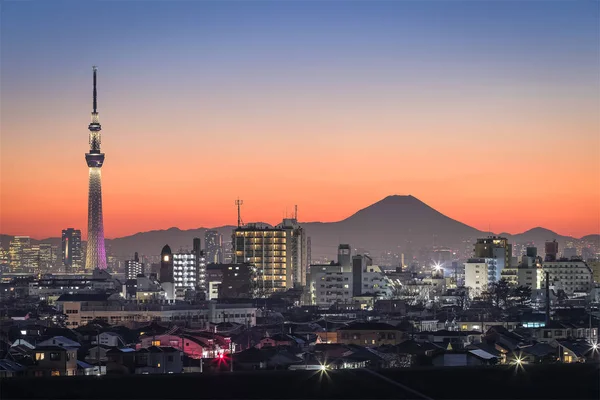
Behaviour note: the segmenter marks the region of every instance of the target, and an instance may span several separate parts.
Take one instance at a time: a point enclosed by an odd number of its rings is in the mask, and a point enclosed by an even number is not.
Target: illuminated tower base
[[[88,209],[88,234],[86,258],[86,269],[96,269],[94,268],[106,269],[106,258],[102,209],[101,167],[89,167],[89,186]]]

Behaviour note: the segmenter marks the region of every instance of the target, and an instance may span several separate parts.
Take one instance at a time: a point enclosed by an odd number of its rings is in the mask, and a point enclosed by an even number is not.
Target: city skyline
[[[232,11],[217,3],[94,3],[95,12],[112,17],[96,30],[89,30],[84,16],[92,6],[58,1],[49,6],[41,2],[4,3],[2,17],[2,184],[0,220],[2,234],[57,237],[67,225],[80,229],[86,239],[86,189],[81,167],[81,150],[86,142],[84,126],[89,108],[89,66],[98,64],[102,71],[102,122],[112,134],[105,146],[111,162],[104,168],[104,212],[107,239],[174,226],[184,229],[235,225],[234,198],[244,198],[243,220],[277,223],[298,204],[300,221],[337,221],[391,194],[411,194],[450,217],[483,231],[518,233],[537,226],[576,237],[600,232],[600,175],[598,169],[600,91],[597,2],[496,3],[452,2],[451,7],[442,3],[319,3],[319,11],[310,3],[272,3],[236,4]],[[46,58],[43,63],[31,62],[31,53]],[[176,26],[164,14],[178,17]],[[49,33],[38,41],[39,32]]]

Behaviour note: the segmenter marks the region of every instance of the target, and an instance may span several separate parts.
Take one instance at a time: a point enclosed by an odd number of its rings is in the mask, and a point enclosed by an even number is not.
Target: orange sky
[[[243,198],[243,220],[276,223],[297,204],[301,221],[337,221],[391,194],[411,194],[448,216],[485,231],[518,233],[539,225],[573,237],[600,232],[600,106],[599,22],[583,2],[566,11],[567,3],[478,4],[458,1],[445,11],[411,2],[379,2],[377,7],[356,1],[344,6],[325,1],[316,13],[314,2],[228,7],[209,2],[177,2],[177,6],[161,2],[94,2],[94,13],[104,22],[90,31],[88,5],[44,8],[43,2],[18,2],[2,10],[2,114],[0,120],[0,232],[41,238],[59,235],[66,226],[87,230],[87,168],[85,162],[91,106],[91,65],[99,63],[99,109],[102,126],[104,222],[107,239],[153,229],[210,227],[236,223],[235,198]]]

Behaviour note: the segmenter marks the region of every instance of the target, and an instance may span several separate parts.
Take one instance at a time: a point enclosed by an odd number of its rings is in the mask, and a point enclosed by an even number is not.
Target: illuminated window
[[[170,256],[166,255],[163,257],[163,261],[168,262],[169,261],[169,257]]]
[[[60,376],[60,371],[56,370],[54,370],[51,372],[51,376]]]
[[[36,361],[39,361],[44,359],[44,353],[36,353],[35,357]]]
[[[160,340],[153,340],[151,343],[152,346],[160,346],[161,344]]]

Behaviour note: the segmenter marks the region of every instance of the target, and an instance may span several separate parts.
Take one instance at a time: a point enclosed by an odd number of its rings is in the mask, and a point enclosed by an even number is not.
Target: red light
[[[222,359],[224,358],[224,354],[219,354],[219,358]]]

